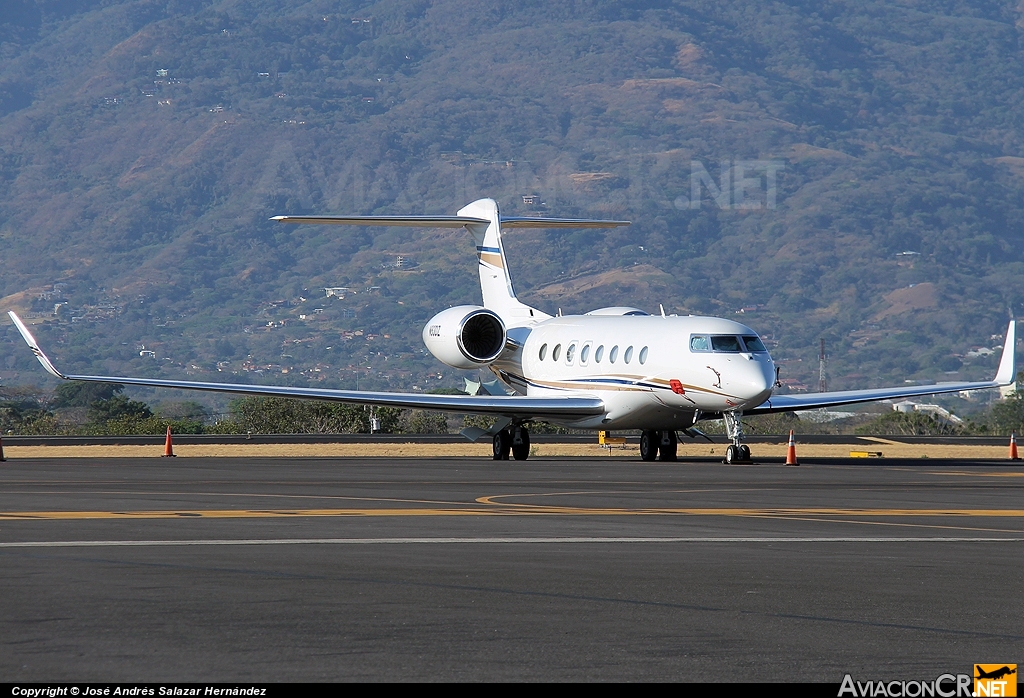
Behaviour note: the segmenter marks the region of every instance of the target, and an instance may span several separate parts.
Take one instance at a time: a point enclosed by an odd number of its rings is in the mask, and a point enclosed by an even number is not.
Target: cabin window
[[[546,343],[541,346],[541,347],[539,351],[539,360],[543,361],[545,359],[547,351],[547,345]]]
[[[591,347],[591,344],[587,344],[582,347],[580,354],[580,364],[586,364],[588,360]]]
[[[645,364],[648,356],[648,347],[646,346],[641,349],[639,356],[639,361],[641,364]]]
[[[748,352],[755,353],[763,353],[768,351],[762,341],[755,335],[753,336],[743,336],[742,338]]]
[[[692,335],[690,341],[690,348],[692,352],[707,352],[711,350],[710,341],[708,337],[703,335]]]
[[[720,335],[711,337],[711,341],[712,347],[715,352],[722,352],[735,353],[742,352],[743,350],[739,337],[733,336]]]
[[[618,349],[619,349],[617,345],[614,345],[609,354],[609,361],[614,364],[618,355]]]
[[[561,351],[561,345],[557,344],[552,351],[552,361],[558,361]]]
[[[577,345],[575,343],[571,343],[566,350],[566,363],[571,364],[574,359]]]
[[[595,361],[599,364],[602,360],[604,352],[604,345],[600,345],[595,352]]]
[[[633,354],[633,347],[629,346],[626,350],[624,354],[624,360],[626,364],[629,364],[632,358]]]

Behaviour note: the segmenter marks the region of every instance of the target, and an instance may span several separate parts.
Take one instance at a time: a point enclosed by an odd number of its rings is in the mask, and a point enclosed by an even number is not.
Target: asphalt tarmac
[[[1024,467],[1006,462],[822,460],[787,468],[779,463],[728,467],[715,462],[645,463],[633,460],[556,458],[504,463],[472,459],[123,459],[9,460],[0,469],[0,681],[86,681],[589,680],[800,681],[839,683],[848,672],[857,680],[931,680],[943,673],[970,673],[973,664],[1024,661],[1024,608],[1021,575],[1024,547]]]

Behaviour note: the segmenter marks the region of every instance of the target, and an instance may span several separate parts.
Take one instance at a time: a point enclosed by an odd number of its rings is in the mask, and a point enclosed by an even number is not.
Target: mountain
[[[766,337],[790,384],[816,386],[819,338],[827,341],[829,388],[988,376],[996,360],[975,350],[997,345],[1009,313],[1020,313],[1024,264],[1024,63],[1020,41],[1024,17],[1015,3],[807,2],[591,2],[203,0],[6,0],[0,11],[0,308],[28,311],[42,341],[69,370],[404,389],[459,385],[460,375],[425,355],[418,334],[430,315],[450,304],[479,301],[471,239],[460,231],[289,227],[269,222],[271,215],[321,213],[450,213],[479,196],[493,196],[508,214],[627,218],[633,226],[606,231],[515,231],[508,236],[508,256],[522,300],[566,313],[619,304],[739,317]],[[43,380],[10,324],[2,326],[0,376],[7,383]]]

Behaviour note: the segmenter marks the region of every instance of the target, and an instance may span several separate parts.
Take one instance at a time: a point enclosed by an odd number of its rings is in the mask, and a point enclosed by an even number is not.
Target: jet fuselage
[[[774,363],[755,332],[748,327],[728,319],[698,316],[598,315],[553,317],[525,326],[508,328],[505,352],[490,366],[497,376],[521,394],[535,396],[593,395],[606,403],[606,414],[562,423],[583,428],[624,429],[633,428],[684,429],[694,424],[696,412],[707,414],[741,410],[761,404],[771,395],[776,376]]]

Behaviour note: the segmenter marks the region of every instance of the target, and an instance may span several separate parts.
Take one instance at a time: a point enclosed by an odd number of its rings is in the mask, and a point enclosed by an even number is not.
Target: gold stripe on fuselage
[[[654,392],[656,388],[640,385],[625,385],[610,383],[596,382],[606,380],[628,380],[656,384],[659,388],[671,391],[668,381],[662,379],[646,378],[638,376],[626,376],[621,374],[612,376],[602,375],[589,377],[589,380],[547,381],[535,378],[530,378],[529,383],[542,387],[559,388],[586,391],[621,391]],[[726,393],[688,384],[682,384],[684,390],[706,394],[719,397],[738,399],[737,396]]]

